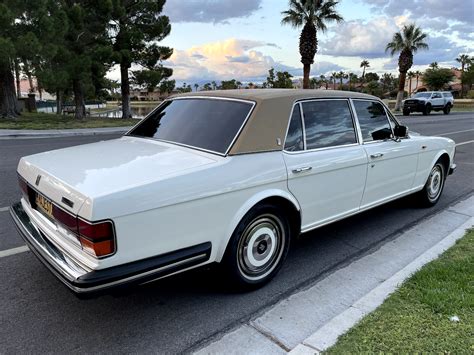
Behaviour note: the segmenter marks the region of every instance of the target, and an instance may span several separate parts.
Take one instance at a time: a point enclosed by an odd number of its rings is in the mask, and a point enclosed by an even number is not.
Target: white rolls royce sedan
[[[429,206],[434,205],[440,197],[447,176],[454,171],[455,142],[446,138],[409,134],[378,98],[360,93],[314,90],[259,89],[200,92],[174,96],[165,101],[121,138],[22,157],[18,166],[19,184],[23,194],[22,200],[11,207],[11,214],[22,236],[36,256],[62,281],[77,294],[93,294],[125,285],[144,283],[210,263],[219,263],[233,284],[241,288],[251,288],[261,286],[275,276],[283,264],[292,240],[300,234],[410,194],[416,194],[420,203]]]

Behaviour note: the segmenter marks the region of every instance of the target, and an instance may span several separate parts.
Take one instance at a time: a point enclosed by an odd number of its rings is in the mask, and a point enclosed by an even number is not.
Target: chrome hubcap
[[[438,165],[436,165],[432,170],[429,177],[427,188],[428,196],[431,200],[435,200],[439,195],[441,191],[443,175],[442,168]]]
[[[239,242],[237,259],[239,268],[243,275],[249,279],[254,280],[260,279],[268,275],[276,266],[282,255],[284,244],[284,229],[279,219],[273,215],[268,214],[259,217],[255,220],[245,229]]]

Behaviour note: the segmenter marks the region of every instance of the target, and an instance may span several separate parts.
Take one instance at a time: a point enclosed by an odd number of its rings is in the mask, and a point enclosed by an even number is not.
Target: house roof
[[[356,92],[344,91],[284,89],[247,89],[243,90],[226,90],[204,91],[175,95],[171,97],[211,97],[237,99],[250,101],[256,104],[249,118],[232,147],[229,154],[242,154],[256,152],[282,150],[291,112],[294,102],[309,99],[321,99],[352,98],[373,99],[380,100],[373,96]]]

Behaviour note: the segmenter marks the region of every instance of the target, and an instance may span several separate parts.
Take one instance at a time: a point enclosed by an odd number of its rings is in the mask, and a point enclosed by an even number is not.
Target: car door
[[[372,100],[353,99],[352,102],[360,129],[361,139],[368,157],[366,185],[361,204],[361,210],[384,202],[402,194],[412,189],[417,167],[419,150],[417,145],[409,139],[382,139],[388,135],[393,137],[393,128],[384,106],[380,102]]]
[[[294,106],[285,143],[284,158],[288,173],[288,187],[300,204],[302,212],[302,230],[308,230],[357,211],[362,197],[366,176],[367,156],[363,148],[359,143],[349,101],[344,99],[328,99],[302,101]]]
[[[431,99],[432,106],[437,108],[445,106],[444,105],[444,99],[441,93],[433,93]]]

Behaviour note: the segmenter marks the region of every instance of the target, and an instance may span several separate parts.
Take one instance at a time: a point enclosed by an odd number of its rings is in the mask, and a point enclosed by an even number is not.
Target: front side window
[[[304,149],[304,144],[302,124],[300,111],[299,104],[295,104],[292,115],[290,121],[287,136],[285,142],[285,151],[300,151]]]
[[[127,135],[152,138],[185,145],[218,153],[225,154],[242,126],[252,107],[251,103],[238,101],[214,99],[189,98],[166,101],[157,110],[153,112]]]
[[[374,141],[384,139],[392,134],[392,129],[387,117],[385,110],[382,104],[378,102],[354,100],[354,105],[357,115],[364,142]]]
[[[355,130],[349,104],[347,100],[319,100],[315,101],[303,102],[302,105],[305,128],[307,149],[313,149],[338,146],[357,143]]]

